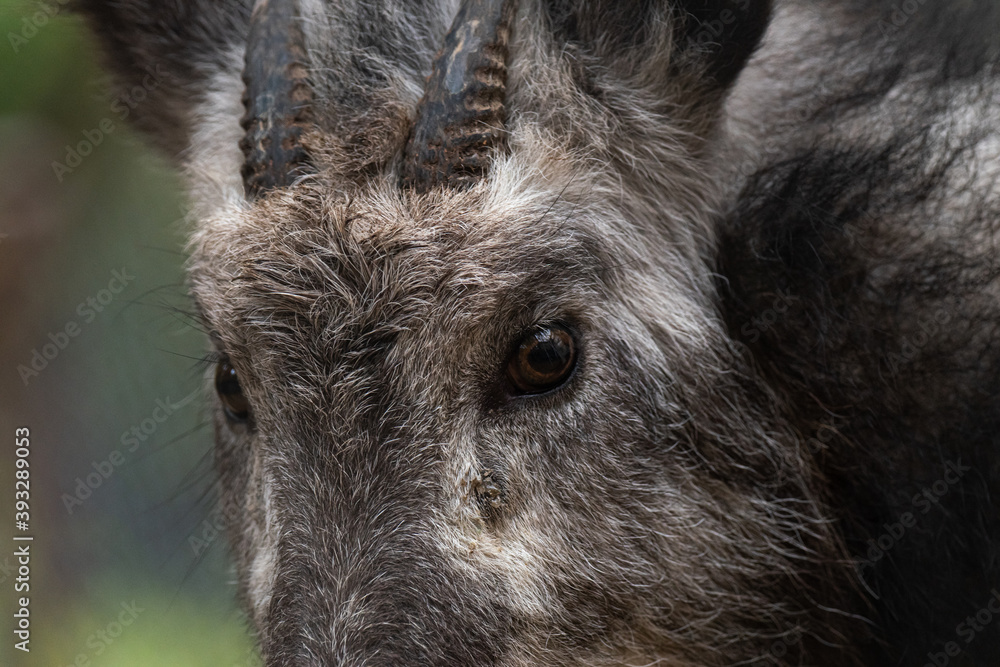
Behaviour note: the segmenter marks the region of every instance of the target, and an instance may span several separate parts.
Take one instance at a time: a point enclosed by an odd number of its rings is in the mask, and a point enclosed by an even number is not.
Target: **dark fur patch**
[[[999,577],[1000,523],[990,501],[1000,490],[995,454],[1000,443],[996,425],[1000,419],[1000,344],[993,334],[998,306],[978,296],[1000,278],[995,258],[977,247],[928,239],[943,215],[939,207],[947,201],[947,175],[967,164],[969,147],[934,143],[926,133],[902,133],[895,141],[872,148],[806,151],[757,174],[728,218],[720,252],[720,288],[732,337],[748,346],[767,379],[789,400],[790,417],[810,445],[828,481],[828,496],[875,614],[877,636],[887,645],[870,645],[870,665],[914,661],[956,639],[956,626],[986,602]],[[997,204],[984,200],[955,221],[970,235],[996,238]],[[990,630],[964,654],[971,664],[991,664],[1000,658],[1000,647]],[[932,504],[925,489],[948,491]],[[901,526],[906,515],[915,518],[915,526]],[[970,468],[956,482],[956,466]]]
[[[146,87],[150,96],[133,117],[133,121],[153,138],[170,156],[177,156],[187,145],[190,129],[189,113],[202,91],[205,78],[213,72],[228,67],[227,57],[233,47],[245,39],[252,2],[248,0],[158,2],[154,0],[134,0],[114,4],[103,0],[75,0],[74,7],[84,16],[100,40],[111,68],[117,75],[117,85],[123,94],[135,87]],[[150,86],[150,76],[155,77],[154,85]]]

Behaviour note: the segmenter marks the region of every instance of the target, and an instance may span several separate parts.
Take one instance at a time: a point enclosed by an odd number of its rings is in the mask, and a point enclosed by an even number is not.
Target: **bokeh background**
[[[205,385],[204,338],[185,314],[183,263],[184,208],[178,181],[168,165],[119,119],[102,78],[94,43],[60,0],[0,0],[0,442],[4,452],[0,459],[0,604],[4,627],[0,665],[234,666],[259,664],[244,616],[238,609],[224,536],[218,535],[210,428],[201,392]],[[12,619],[15,601],[14,516],[14,431],[23,425],[31,429],[31,628],[30,655],[15,650]],[[128,280],[118,295],[107,290],[116,270]]]

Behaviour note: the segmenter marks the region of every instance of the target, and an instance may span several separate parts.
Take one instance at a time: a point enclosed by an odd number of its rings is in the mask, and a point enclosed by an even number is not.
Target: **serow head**
[[[840,580],[837,549],[817,495],[812,463],[780,416],[775,400],[728,339],[716,308],[711,267],[711,148],[726,90],[764,30],[768,3],[464,1],[449,27],[436,3],[377,3],[381,11],[331,5],[323,21],[287,0],[262,0],[253,11],[245,53],[241,188],[205,216],[192,240],[191,286],[220,358],[214,372],[218,469],[239,584],[268,665],[746,665],[784,642],[774,664],[801,664],[842,637],[827,582]]]

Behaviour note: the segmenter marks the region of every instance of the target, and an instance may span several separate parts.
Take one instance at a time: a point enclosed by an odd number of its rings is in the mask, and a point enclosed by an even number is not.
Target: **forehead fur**
[[[233,207],[210,220],[194,235],[192,273],[195,296],[217,321],[211,323],[225,343],[244,348],[257,346],[247,336],[301,335],[301,325],[323,315],[331,321],[309,323],[309,335],[348,338],[367,330],[415,327],[433,312],[446,323],[474,327],[497,314],[504,320],[555,318],[573,309],[587,310],[595,295],[626,278],[669,285],[676,294],[679,319],[695,311],[700,275],[679,268],[690,264],[691,246],[678,240],[670,224],[635,217],[635,208],[607,205],[623,195],[610,196],[597,174],[567,171],[556,157],[546,165],[524,165],[515,156],[498,163],[491,177],[468,192],[438,191],[422,197],[399,191],[391,177],[354,188],[321,174],[250,206]],[[294,325],[282,330],[281,317],[293,317]],[[634,300],[636,284],[621,293]]]

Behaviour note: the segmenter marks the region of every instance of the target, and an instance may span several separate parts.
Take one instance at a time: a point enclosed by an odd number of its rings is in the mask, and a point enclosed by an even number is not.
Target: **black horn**
[[[466,0],[459,11],[436,58],[422,98],[418,106],[416,120],[405,150],[402,177],[402,185],[423,193],[439,185],[455,188],[468,187],[485,174],[490,153],[505,143],[505,102],[509,35],[516,10],[516,0]]]
[[[308,157],[301,143],[302,134],[311,123],[312,88],[308,80],[308,59],[297,0],[258,0],[252,14],[246,50],[243,77],[245,88],[243,99],[245,114],[240,123],[246,133],[240,143],[245,159],[241,172],[247,197],[254,198],[271,189],[288,185],[302,166],[308,163]]]

